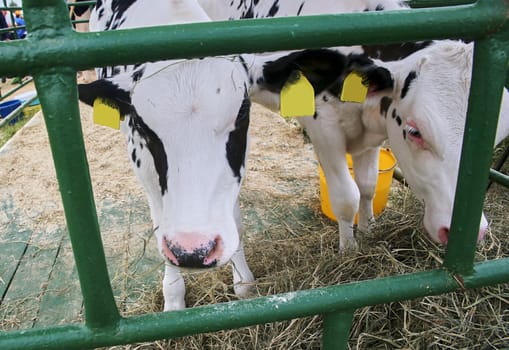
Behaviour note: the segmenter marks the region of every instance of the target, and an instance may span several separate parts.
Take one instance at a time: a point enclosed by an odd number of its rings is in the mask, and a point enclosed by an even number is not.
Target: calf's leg
[[[185,304],[185,285],[184,280],[178,268],[167,264],[165,266],[165,273],[163,281],[164,310],[165,311],[170,311],[184,309],[186,305]]]
[[[376,189],[378,170],[379,148],[371,148],[373,149],[368,149],[362,153],[352,156],[355,179],[360,193],[359,212],[357,229],[361,232],[369,232],[369,226],[374,223],[373,206],[373,199]]]
[[[337,119],[328,120],[324,117],[315,119],[308,117],[298,119],[305,128],[310,137],[326,178],[328,187],[331,206],[335,216],[338,221],[340,250],[357,249],[357,244],[353,232],[353,225],[354,217],[358,209],[360,193],[357,187],[349,172],[346,160],[346,146],[345,137],[341,127]]]

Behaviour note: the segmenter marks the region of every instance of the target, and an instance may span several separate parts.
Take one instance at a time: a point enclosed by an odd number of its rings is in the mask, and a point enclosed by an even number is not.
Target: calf
[[[447,244],[457,178],[461,143],[465,121],[471,69],[472,47],[463,43],[447,41],[433,43],[429,41],[392,45],[379,45],[349,48],[337,48],[343,52],[364,52],[375,58],[394,61],[388,62],[376,61],[379,73],[384,71],[378,68],[385,68],[388,74],[372,75],[367,69],[376,69],[367,58],[359,59],[357,68],[372,77],[368,99],[362,106],[339,102],[337,97],[340,93],[344,76],[336,76],[337,80],[316,95],[316,114],[298,119],[308,132],[327,179],[333,212],[338,219],[341,249],[357,246],[353,235],[353,220],[355,213],[359,212],[358,230],[367,231],[373,219],[372,200],[376,185],[379,146],[388,139],[409,184],[413,191],[425,203],[424,226],[434,241]],[[313,1],[269,0],[249,1],[199,0],[206,11],[216,20],[366,11],[395,10],[409,10],[408,6],[402,1],[384,0],[350,1],[347,5],[340,1],[317,0]],[[259,92],[267,87],[264,79],[251,88],[253,100],[275,110],[279,108],[279,98]],[[298,66],[285,57],[266,66],[264,72],[270,75],[275,66],[282,70]],[[504,98],[497,142],[507,135],[507,98]],[[347,151],[352,154],[356,182],[351,179],[344,155]],[[479,240],[485,235],[487,222],[483,214],[480,225]]]
[[[473,53],[473,44],[445,40],[435,42],[400,61],[388,62],[376,61],[377,65],[385,68],[391,73],[392,89],[379,93],[371,94],[364,105],[362,120],[368,126],[377,119],[376,132],[388,138],[411,190],[425,203],[424,226],[434,240],[447,245],[458,174],[463,135],[465,125],[470,85]],[[504,90],[495,144],[503,140],[509,133],[509,95],[507,89]],[[478,240],[484,237],[488,225],[484,214],[481,218]]]
[[[317,50],[271,56],[258,56],[252,55],[184,60],[174,60],[136,65],[104,68],[97,71],[101,79],[89,84],[79,85],[80,99],[91,106],[99,98],[106,99],[108,105],[115,105],[124,119],[120,127],[127,137],[127,147],[132,166],[147,195],[158,248],[166,263],[163,284],[164,310],[180,309],[184,307],[185,285],[179,270],[185,268],[204,269],[223,265],[231,260],[233,267],[234,290],[238,296],[248,295],[253,276],[246,263],[239,233],[241,229],[238,195],[244,174],[247,149],[250,101],[248,91],[252,92],[253,98],[261,100],[281,89],[280,78],[287,79],[292,70],[287,70],[289,61],[304,70],[317,92],[324,83],[329,84],[346,70],[351,58],[337,52]],[[140,26],[205,21],[209,19],[195,1],[142,0],[126,2],[110,0],[98,2],[91,15],[90,26],[92,30],[106,30]],[[148,13],[143,10],[148,6],[152,9]],[[277,72],[283,67],[283,76]]]
[[[98,75],[104,78],[89,84],[79,86],[80,100],[92,105],[98,97],[107,99],[108,103],[116,105],[124,119],[120,129],[128,138],[127,149],[134,171],[146,192],[158,248],[166,263],[163,283],[164,311],[184,308],[185,285],[179,269],[186,268],[203,269],[223,265],[231,260],[233,265],[234,287],[236,294],[242,296],[248,293],[253,276],[246,263],[239,233],[241,229],[238,195],[245,170],[245,159],[247,150],[250,101],[247,94],[249,82],[244,66],[236,58],[208,58],[200,60],[175,60],[98,70]],[[195,1],[142,0],[121,2],[113,0],[97,2],[91,14],[90,27],[93,31],[190,22],[207,21],[207,17]]]

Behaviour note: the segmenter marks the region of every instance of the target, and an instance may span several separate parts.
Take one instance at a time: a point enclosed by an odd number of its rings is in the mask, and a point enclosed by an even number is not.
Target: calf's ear
[[[263,66],[262,77],[256,81],[261,87],[278,94],[295,71],[300,71],[308,80],[314,88],[315,96],[333,84],[338,78],[344,74],[348,61],[347,56],[330,49],[314,49],[312,50],[305,50],[291,53],[275,60],[266,62]]]
[[[129,92],[120,88],[120,87],[111,81],[106,79],[101,79],[88,84],[78,84],[79,99],[83,102],[91,106],[93,106],[95,99],[100,98],[109,101],[117,106],[120,111],[121,115],[128,115],[133,109]]]
[[[348,61],[346,70],[349,72],[355,72],[362,76],[364,84],[369,87],[368,89],[368,93],[373,93],[385,91],[393,88],[394,84],[394,80],[390,71],[384,67],[378,66],[375,62],[365,55],[353,54],[348,56]]]

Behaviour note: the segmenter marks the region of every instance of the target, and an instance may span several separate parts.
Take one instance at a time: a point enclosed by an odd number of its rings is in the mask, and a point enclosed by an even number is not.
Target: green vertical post
[[[84,301],[86,323],[89,328],[99,328],[116,327],[120,318],[114,299],[107,270],[97,217],[82,132],[77,97],[76,71],[72,68],[60,67],[56,68],[47,68],[33,73],[35,83],[45,119],[66,219],[74,254]],[[28,29],[32,34],[27,40],[44,42],[55,41],[72,33],[66,3],[61,0],[25,0],[24,3]]]
[[[493,141],[495,137],[500,104],[505,82],[507,63],[508,58],[504,41],[489,38],[475,42],[471,88],[461,159],[461,164],[459,174],[449,241],[445,257],[444,266],[454,273],[468,275],[473,273],[473,263],[479,230],[479,225],[488,178],[493,148]]]
[[[341,350],[347,348],[350,330],[353,320],[354,310],[350,310],[348,311],[339,311],[328,313],[323,315],[323,324],[322,347],[323,350]]]

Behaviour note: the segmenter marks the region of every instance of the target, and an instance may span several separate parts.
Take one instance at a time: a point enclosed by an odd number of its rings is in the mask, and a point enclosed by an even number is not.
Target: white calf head
[[[130,77],[132,81],[130,92],[120,89],[116,81],[121,81],[124,87],[126,77],[119,76],[80,86],[80,98],[87,103],[93,103],[96,97],[105,97],[119,106],[126,117],[123,127],[128,137],[128,153],[136,174],[147,193],[159,249],[163,256],[172,264],[182,267],[204,267],[219,266],[227,262],[239,246],[239,235],[235,208],[244,171],[250,103],[247,93],[248,77],[241,64],[225,58],[210,58],[201,60],[159,62],[138,67]]]
[[[366,108],[367,113],[375,111],[385,117],[388,139],[406,179],[416,196],[422,200],[425,206],[424,225],[431,237],[438,242],[447,243],[453,208],[467,107],[471,73],[472,47],[459,42],[445,41],[435,43],[428,47],[417,52],[403,60],[389,63],[378,62],[392,73],[394,81],[394,87],[391,93],[374,96],[367,104],[378,108]],[[487,222],[483,214],[478,239],[482,239],[487,228]]]

